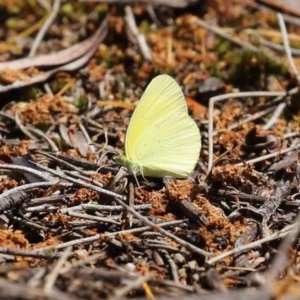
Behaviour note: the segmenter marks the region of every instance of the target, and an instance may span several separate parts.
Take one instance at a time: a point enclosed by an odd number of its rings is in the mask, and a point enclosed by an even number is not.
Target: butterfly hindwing
[[[143,175],[156,177],[171,176],[179,178],[187,177],[193,170],[200,154],[201,141],[198,128],[194,121],[188,116],[182,113],[173,114],[169,113],[164,120],[162,119],[157,120],[155,124],[156,130],[155,139],[151,139],[152,133],[150,132],[145,134],[145,135],[140,141],[135,150],[137,160],[142,167],[143,171]]]

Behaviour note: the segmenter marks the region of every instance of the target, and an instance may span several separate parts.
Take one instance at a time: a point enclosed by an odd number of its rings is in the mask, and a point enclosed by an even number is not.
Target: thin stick
[[[106,190],[95,185],[79,179],[75,179],[57,171],[56,172],[47,167],[37,164],[40,168],[50,173],[55,173],[57,176],[81,186],[91,189],[103,194],[114,197],[115,201],[134,216],[146,225],[159,232],[163,235],[173,240],[184,247],[197,254],[201,256],[207,257],[211,255],[210,253],[204,250],[199,248],[188,242],[165,230],[161,228],[154,223],[150,221],[132,208],[128,205],[123,202],[127,199],[123,196],[113,192]]]
[[[83,219],[95,221],[106,223],[110,223],[114,224],[121,225],[121,222],[116,221],[111,218],[105,217],[95,216],[87,214],[72,212],[68,212],[68,215]]]
[[[213,130],[214,132],[213,125],[213,115],[214,107],[215,103],[232,98],[253,97],[283,97],[287,95],[287,93],[285,92],[272,92],[262,91],[259,91],[255,92],[245,92],[231,93],[223,95],[216,96],[209,99],[208,121],[208,154],[208,172],[210,172],[212,168],[213,162]]]
[[[51,187],[58,184],[59,186],[70,187],[72,186],[72,184],[59,182],[59,183],[55,182],[51,182],[47,181],[49,182],[40,182],[27,184],[13,188],[4,192],[0,195],[0,213],[14,206],[18,203],[23,201],[26,197],[25,191],[36,188],[47,187]]]
[[[65,248],[71,246],[80,245],[86,243],[90,243],[99,240],[100,238],[111,237],[118,235],[126,234],[131,233],[131,234],[138,233],[151,229],[151,227],[149,226],[143,226],[143,227],[125,230],[114,232],[102,234],[97,234],[93,236],[84,238],[82,238],[67,242],[63,243],[53,246],[49,246],[39,249],[40,251],[51,250],[56,250]],[[156,224],[156,226],[161,227],[163,227],[175,225],[182,223],[187,220],[175,220],[177,221],[172,221],[159,224]]]
[[[133,37],[133,39],[138,45],[142,54],[144,59],[149,62],[152,62],[152,57],[150,49],[147,43],[144,35],[140,33],[136,24],[131,6],[126,6],[125,9],[125,20],[129,30]]]
[[[9,164],[1,164],[0,166],[0,170],[10,170],[17,171],[21,173],[27,173],[32,174],[40,178],[42,182],[43,181],[47,181],[52,183],[53,184],[59,179],[55,178],[49,174],[46,173],[39,170],[28,167],[23,166],[19,165]]]
[[[47,259],[54,259],[59,257],[61,255],[54,253],[51,254],[51,253],[38,249],[40,250],[30,250],[16,249],[0,247],[0,253],[10,255],[26,257],[33,257]]]
[[[227,40],[228,40],[234,44],[235,44],[239,46],[244,49],[256,52],[260,50],[256,47],[251,44],[247,43],[228,33],[220,27],[209,24],[199,18],[197,18],[195,23],[200,26],[204,28],[209,31],[210,31]]]
[[[36,52],[46,32],[51,25],[54,21],[59,11],[60,6],[61,2],[60,0],[54,0],[54,1],[51,14],[49,16],[39,31],[36,37],[32,46],[29,54],[28,57],[34,57],[36,54]]]
[[[278,249],[277,253],[274,260],[267,272],[265,272],[265,276],[266,280],[269,284],[268,286],[271,286],[271,284],[279,274],[280,270],[285,267],[288,261],[289,257],[289,250],[291,246],[295,240],[299,235],[300,231],[300,214],[299,212],[292,226],[292,230],[288,231],[288,233],[285,237]]]
[[[64,250],[66,251],[64,251],[51,272],[46,278],[46,282],[44,288],[45,293],[48,294],[50,293],[54,285],[57,278],[58,277],[63,266],[66,261],[71,254],[71,247],[68,248]]]
[[[285,102],[281,102],[276,108],[274,112],[269,120],[263,127],[264,130],[268,130],[274,126],[277,122],[280,116],[286,107],[287,103]]]
[[[39,168],[57,176],[68,181],[72,182],[84,187],[89,188],[89,186],[94,187],[96,186],[92,184],[91,184],[84,180],[76,179],[64,174],[63,172],[49,168],[40,164],[36,164]],[[120,201],[125,201],[126,199],[126,197],[116,193],[97,186],[97,192],[101,193],[102,194],[116,198],[122,200]],[[1,165],[0,168],[1,170]]]
[[[241,162],[235,165],[239,166],[243,166],[245,164],[253,164],[258,162],[263,161],[270,158],[276,157],[279,155],[292,151],[296,150],[300,148],[300,144],[296,144],[296,145],[289,147],[283,150],[281,150],[265,155],[243,162]]]
[[[30,126],[26,126],[22,125],[24,130],[25,126],[28,133],[32,132],[39,137],[42,137],[48,144],[51,149],[51,151],[58,153],[59,151],[59,150],[55,143],[41,130]],[[36,137],[35,138],[36,140]]]
[[[297,224],[293,224],[284,228],[279,232],[275,232],[275,233],[264,238],[257,240],[253,242],[233,249],[223,253],[208,260],[207,263],[208,265],[212,265],[225,258],[229,256],[233,255],[262,246],[262,244],[284,237],[296,230],[297,230]]]
[[[148,274],[144,276],[138,276],[136,280],[123,287],[120,287],[115,290],[110,298],[111,299],[121,299],[126,297],[123,297],[131,291],[131,290],[136,289],[140,287],[145,283],[150,280],[152,276],[151,274]]]
[[[293,59],[290,46],[289,43],[288,35],[284,21],[284,20],[281,14],[279,12],[277,15],[278,20],[282,35],[283,43],[287,58],[291,68],[296,77],[299,85],[300,83],[300,75],[296,66]]]
[[[114,212],[118,212],[123,210],[123,207],[120,205],[105,205],[86,203],[88,204],[81,204],[76,206],[60,209],[60,213],[68,213],[72,211],[83,210],[102,211],[100,212],[107,211]],[[136,210],[143,210],[148,209],[148,211],[151,207],[151,204],[142,204],[140,205],[135,205],[132,207]]]

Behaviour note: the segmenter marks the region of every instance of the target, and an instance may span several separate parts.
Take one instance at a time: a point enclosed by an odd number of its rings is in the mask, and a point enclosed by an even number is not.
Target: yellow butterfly
[[[125,141],[125,156],[119,157],[119,162],[125,166],[132,175],[139,175],[153,177],[158,177],[171,176],[177,178],[186,178],[193,170],[198,160],[201,147],[201,138],[199,130],[196,124],[188,114],[188,108],[183,94],[181,89],[175,80],[168,75],[163,74],[156,77],[150,82],[140,100],[131,118],[127,131]]]

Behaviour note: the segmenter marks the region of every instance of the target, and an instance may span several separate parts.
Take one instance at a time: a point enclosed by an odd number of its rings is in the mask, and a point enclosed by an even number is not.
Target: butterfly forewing
[[[167,75],[159,75],[153,79],[147,87],[138,104],[131,118],[127,131],[125,143],[125,150],[127,158],[134,156],[134,147],[139,140],[149,128],[154,121],[164,115],[169,111],[187,111],[183,93],[174,79]]]
[[[162,177],[167,175],[177,177],[187,177],[194,167],[198,159],[201,146],[201,140],[198,127],[188,114],[187,106],[182,91],[174,79],[167,75],[160,75],[153,79],[146,89],[142,97],[131,118],[128,128],[125,141],[125,154],[128,162],[139,166],[140,173],[145,176]]]

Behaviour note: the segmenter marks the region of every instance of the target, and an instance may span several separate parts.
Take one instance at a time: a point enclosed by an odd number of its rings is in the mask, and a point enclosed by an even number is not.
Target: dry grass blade
[[[197,0],[175,0],[171,2],[172,1],[164,0],[148,0],[150,1],[144,0],[139,0],[140,3],[145,3],[149,5],[155,5],[172,7],[179,8],[183,8],[188,6],[192,4],[197,2]],[[103,1],[99,0],[79,0],[82,2],[103,2],[113,4],[134,4],[137,2],[134,0],[122,0],[120,3],[120,0],[107,0]]]
[[[135,22],[134,17],[132,10],[130,6],[126,6],[125,9],[125,19],[129,30],[131,35],[133,36],[133,40],[137,43],[142,53],[145,60],[149,62],[152,62],[152,58],[150,50],[148,46],[144,35],[140,33],[139,32]]]
[[[94,36],[83,42],[72,47],[53,54],[39,56],[32,58],[26,58],[9,62],[0,63],[0,70],[22,69],[35,66],[36,67],[45,67],[63,65],[48,71],[44,72],[40,74],[22,81],[18,80],[8,85],[0,85],[0,93],[5,92],[41,82],[46,80],[59,71],[72,71],[77,69],[87,63],[95,51],[99,43],[106,37],[107,31],[107,18],[105,18]]]
[[[30,57],[34,57],[38,48],[39,45],[45,34],[47,30],[51,25],[57,16],[58,12],[59,14],[59,10],[61,3],[61,1],[59,0],[55,0],[53,3],[52,11],[45,22],[37,35],[35,40],[30,51],[29,56]]]
[[[65,49],[55,53],[28,58],[25,58],[13,61],[0,63],[0,70],[7,69],[12,69],[16,70],[23,69],[31,67],[52,67],[60,65],[64,65],[68,64],[72,61],[77,60],[81,57],[88,53],[93,52],[89,55],[92,55],[98,43],[104,39],[106,35],[108,17],[103,20],[101,25],[94,35],[86,40],[67,49]]]
[[[291,50],[289,44],[287,31],[285,25],[283,18],[281,14],[277,14],[278,22],[279,20],[279,25],[281,29],[283,40],[283,42],[287,58],[291,68],[295,75],[299,85],[300,81],[300,75],[298,70],[293,60]]]

